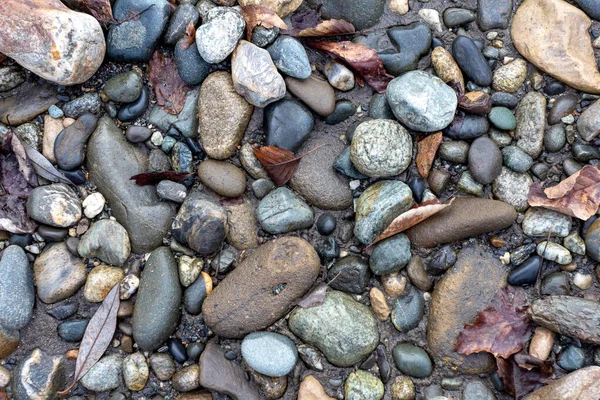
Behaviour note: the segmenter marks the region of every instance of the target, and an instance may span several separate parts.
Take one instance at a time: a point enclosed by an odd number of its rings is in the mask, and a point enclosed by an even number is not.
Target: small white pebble
[[[584,274],[577,272],[579,273],[575,273],[573,280],[573,284],[577,287],[582,290],[586,290],[592,286],[593,280],[591,275]]]
[[[161,146],[163,141],[163,137],[161,133],[157,131],[155,131],[152,135],[150,140],[152,141],[150,142],[156,146]]]
[[[103,209],[106,202],[104,197],[100,192],[95,192],[86,197],[82,204],[84,209],[84,213],[86,217],[91,219],[95,217],[102,212]]]
[[[360,185],[360,180],[352,180],[354,181],[350,181],[349,184],[351,190],[356,190]]]
[[[486,36],[488,40],[493,40],[497,38],[499,34],[498,32],[488,32]]]
[[[509,252],[505,252],[505,254],[499,258],[502,263],[506,265],[510,264],[510,254]]]
[[[573,124],[575,121],[574,116],[570,114],[562,118],[561,119],[562,122],[569,125]]]

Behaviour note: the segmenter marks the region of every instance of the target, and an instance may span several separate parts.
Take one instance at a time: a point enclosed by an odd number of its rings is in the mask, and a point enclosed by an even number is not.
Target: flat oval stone
[[[148,107],[149,103],[149,92],[146,86],[144,86],[139,97],[135,101],[126,104],[120,107],[118,111],[117,117],[120,121],[125,122],[130,122],[135,120],[143,115]]]
[[[600,134],[600,100],[593,103],[582,112],[577,122],[577,128],[579,133],[583,140],[587,141],[591,141]]]
[[[329,291],[326,295],[323,304],[308,308],[297,307],[290,316],[288,323],[291,331],[305,342],[315,346],[321,350],[329,362],[336,366],[343,367],[348,367],[355,364],[375,350],[379,340],[379,335],[376,320],[369,308],[355,301],[351,296],[339,291]]]
[[[487,31],[493,29],[505,29],[508,27],[513,5],[513,0],[480,0],[477,4],[477,23],[482,31]]]
[[[43,252],[38,256],[34,262],[33,268],[38,297],[45,303],[51,304],[68,298],[74,294],[85,284],[87,276],[87,270],[82,260],[71,253],[67,248],[66,243],[62,242],[50,246],[46,246]]]
[[[24,251],[20,246],[12,245],[4,249],[0,263],[0,327],[10,331],[17,330],[25,327],[32,319],[35,300],[35,293],[33,276],[29,262]]]
[[[198,167],[198,176],[201,182],[218,194],[229,197],[236,197],[241,195],[245,192],[246,186],[246,178],[243,172],[233,164],[222,161],[206,160],[201,163]]]
[[[174,59],[176,63],[178,72],[183,81],[190,85],[197,85],[202,83],[210,73],[210,64],[201,58],[196,46],[189,46],[188,39],[184,37],[177,42],[174,49]]]
[[[90,320],[86,319],[73,319],[63,322],[58,325],[57,332],[60,337],[64,340],[68,342],[77,342],[82,339],[88,324]]]
[[[78,197],[70,187],[62,183],[50,184],[52,185],[39,186],[32,191],[27,202],[27,212],[28,216],[38,222],[56,227],[68,227],[73,225],[81,219],[82,215],[82,208]]]
[[[446,127],[452,122],[458,103],[455,92],[440,79],[422,71],[411,71],[391,81],[388,86],[386,95],[391,108],[398,120],[411,129],[423,132],[436,132]]]
[[[130,103],[138,99],[141,94],[143,83],[142,77],[135,71],[129,71],[114,76],[107,81],[101,94],[101,96],[105,96],[109,99],[117,102]]]
[[[502,107],[493,107],[490,112],[488,116],[493,125],[497,128],[502,130],[511,131],[516,128],[516,119],[513,114],[508,108]]]
[[[289,76],[300,79],[306,79],[310,76],[312,71],[309,59],[303,46],[298,40],[291,36],[280,35],[267,49],[275,65],[280,71]]]
[[[373,248],[369,261],[371,271],[376,275],[384,275],[396,272],[405,267],[409,261],[411,256],[410,246],[410,242],[405,234],[399,234],[377,243]]]
[[[133,337],[140,348],[146,351],[156,350],[174,331],[179,320],[179,309],[181,302],[182,293],[178,275],[177,264],[170,250],[166,247],[160,247],[151,253],[142,272],[133,315]]]
[[[66,170],[72,170],[77,168],[83,164],[85,156],[84,146],[96,127],[98,119],[92,113],[86,113],[77,119],[77,121],[66,128],[59,134],[55,141],[54,148],[54,155],[57,163],[60,168]]]
[[[243,359],[252,369],[261,374],[272,377],[279,377],[284,376],[291,372],[295,366],[298,359],[298,354],[295,344],[288,337],[272,332],[253,332],[246,336],[241,344],[241,351]]]
[[[392,352],[395,364],[400,371],[405,374],[417,378],[425,378],[431,375],[433,368],[433,366],[430,358],[426,351],[416,346],[409,343],[400,343],[395,346]]]
[[[503,159],[502,154],[496,143],[487,137],[480,137],[471,144],[469,151],[469,169],[473,177],[479,182],[483,184],[488,184],[492,182],[500,175],[502,168],[502,163]]]
[[[443,17],[444,25],[449,28],[468,24],[469,23],[475,21],[476,16],[473,12],[467,9],[451,7],[444,10]]]
[[[335,94],[333,89],[326,80],[317,75],[312,74],[307,79],[303,80],[290,77],[285,77],[285,83],[288,91],[302,101],[311,109],[319,115],[325,117],[333,113],[335,109]]]
[[[492,82],[492,73],[490,67],[477,46],[473,40],[465,36],[457,36],[452,45],[452,55],[464,73],[476,84],[483,87],[491,86]]]
[[[562,118],[572,113],[576,108],[579,101],[579,97],[572,93],[568,93],[557,98],[552,107],[548,113],[547,121],[549,125],[554,125],[560,123]]]
[[[314,118],[310,110],[301,103],[293,99],[283,99],[265,107],[263,125],[267,137],[266,140],[267,145],[280,147],[291,151],[296,152],[302,144],[308,137],[314,126]],[[291,119],[295,122],[292,124],[288,123]]]
[[[302,239],[293,237],[281,237],[264,244],[240,263],[213,291],[205,300],[202,309],[206,324],[218,335],[229,338],[240,338],[253,331],[264,329],[286,314],[312,286],[320,271],[320,260],[314,248],[307,242]],[[273,292],[274,288],[283,287],[281,291]]]
[[[273,234],[290,232],[296,230],[308,228],[312,226],[314,215],[312,209],[301,199],[286,187],[281,187],[272,191],[262,199],[257,208],[257,217],[263,229]]]
[[[443,130],[444,135],[453,139],[466,140],[475,139],[487,133],[489,129],[489,124],[488,120],[485,116],[473,114],[469,114],[459,111],[450,125]]]
[[[508,276],[508,283],[514,286],[518,286],[533,285],[537,281],[539,270],[541,266],[541,257],[537,256],[533,256],[529,258],[518,267],[510,272]]]

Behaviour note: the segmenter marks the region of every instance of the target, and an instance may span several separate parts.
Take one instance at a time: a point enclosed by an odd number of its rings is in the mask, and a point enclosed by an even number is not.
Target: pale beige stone
[[[406,277],[402,276],[397,273],[392,273],[390,274],[381,276],[381,280],[384,290],[389,296],[393,297],[397,297],[403,294],[406,287],[407,281]]]
[[[276,12],[280,17],[284,17],[290,14],[294,11],[301,5],[303,0],[239,0],[239,4],[242,6],[256,4],[264,6]]]
[[[555,333],[546,328],[540,326],[536,328],[535,332],[531,340],[529,348],[529,354],[541,360],[546,360],[550,354],[553,346]]]
[[[600,93],[600,77],[593,51],[591,39],[588,31],[592,22],[582,10],[562,0],[525,0],[520,6],[514,16],[511,29],[511,34],[515,48],[529,61],[545,72],[559,80],[579,90],[590,93]]]
[[[42,154],[52,163],[57,163],[54,155],[54,144],[57,137],[64,128],[63,122],[61,119],[57,119],[53,118],[49,115],[44,115],[44,130],[42,144]]]
[[[409,1],[407,0],[391,0],[389,6],[390,10],[395,13],[402,15],[406,14],[409,10]]]
[[[299,388],[298,395],[298,400],[336,400],[329,396],[328,396],[320,382],[312,375],[309,375],[304,378]]]
[[[370,297],[371,307],[378,318],[382,321],[386,321],[390,314],[390,310],[386,300],[383,292],[377,288],[373,287],[370,291],[369,295]]]

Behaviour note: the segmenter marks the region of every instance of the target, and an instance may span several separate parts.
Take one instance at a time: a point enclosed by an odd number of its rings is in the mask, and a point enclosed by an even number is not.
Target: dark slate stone
[[[370,277],[369,266],[366,260],[358,256],[351,255],[340,259],[328,270],[328,280],[332,289],[340,290],[349,293],[359,294],[365,292]]]
[[[443,130],[444,135],[453,139],[466,140],[475,139],[487,133],[489,126],[489,121],[486,116],[464,113],[459,111],[451,124]]]
[[[210,64],[202,58],[195,44],[187,46],[187,38],[182,38],[176,43],[174,51],[174,59],[176,63],[178,72],[183,81],[190,85],[198,85],[202,83],[210,73]]]
[[[267,145],[275,146],[293,151],[298,150],[302,144],[308,137],[314,126],[314,118],[310,110],[304,105],[297,100],[289,99],[284,99],[268,105],[265,109],[264,116],[264,128],[267,136],[266,141]]]
[[[465,36],[458,36],[454,41],[452,47],[452,54],[457,63],[468,78],[478,85],[484,87],[490,86],[492,82],[492,72],[486,60],[473,40]]]
[[[541,264],[541,257],[537,256],[533,256],[529,258],[518,267],[511,271],[508,276],[508,283],[514,286],[521,286],[530,285],[534,284],[537,280],[538,274]]]
[[[79,117],[76,122],[64,129],[57,137],[54,146],[54,153],[58,166],[62,169],[67,170],[71,170],[75,169],[83,164],[85,156],[85,145],[97,126],[98,119],[92,113],[87,113]]]
[[[324,122],[329,125],[334,125],[342,122],[354,115],[356,112],[357,107],[351,101],[347,100],[341,100],[336,103],[334,112],[325,118]]]
[[[509,24],[509,20],[512,10],[513,0],[478,0],[477,17],[477,22],[481,30],[485,31],[493,29],[506,29]]]
[[[68,342],[77,342],[82,339],[88,324],[89,320],[87,319],[76,319],[72,320],[66,321],[60,324],[57,329],[58,335],[64,340]]]
[[[142,90],[141,94],[138,99],[133,102],[124,105],[119,108],[117,116],[120,121],[125,122],[130,122],[135,120],[143,115],[147,108],[149,103],[149,93],[148,88],[144,86]]]

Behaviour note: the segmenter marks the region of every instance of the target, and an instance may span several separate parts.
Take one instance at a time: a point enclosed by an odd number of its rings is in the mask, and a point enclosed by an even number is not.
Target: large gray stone
[[[360,30],[371,27],[377,23],[384,12],[385,0],[330,0],[326,2],[318,0],[308,0],[309,6],[314,8],[322,4],[320,11],[323,17],[327,19],[343,19],[353,24],[357,30]]]
[[[202,58],[209,63],[219,63],[226,59],[234,50],[238,41],[243,36],[245,25],[245,19],[239,11],[233,8],[227,7],[215,7],[209,11],[203,19],[203,23],[196,31],[196,44]]]
[[[580,135],[585,141],[590,141],[600,134],[600,99],[588,107],[582,112],[577,121],[577,128]]]
[[[128,232],[133,252],[138,253],[150,252],[161,244],[163,236],[167,233],[174,213],[172,206],[166,202],[161,202],[156,193],[154,186],[138,186],[129,177],[138,174],[148,172],[148,156],[145,150],[128,142],[121,131],[109,117],[102,117],[88,144],[87,165],[91,181],[95,183],[108,202],[117,221],[123,225]]]
[[[0,326],[10,330],[17,330],[26,326],[32,318],[35,299],[33,276],[27,257],[23,249],[15,244],[6,248],[3,252],[0,261]]]

